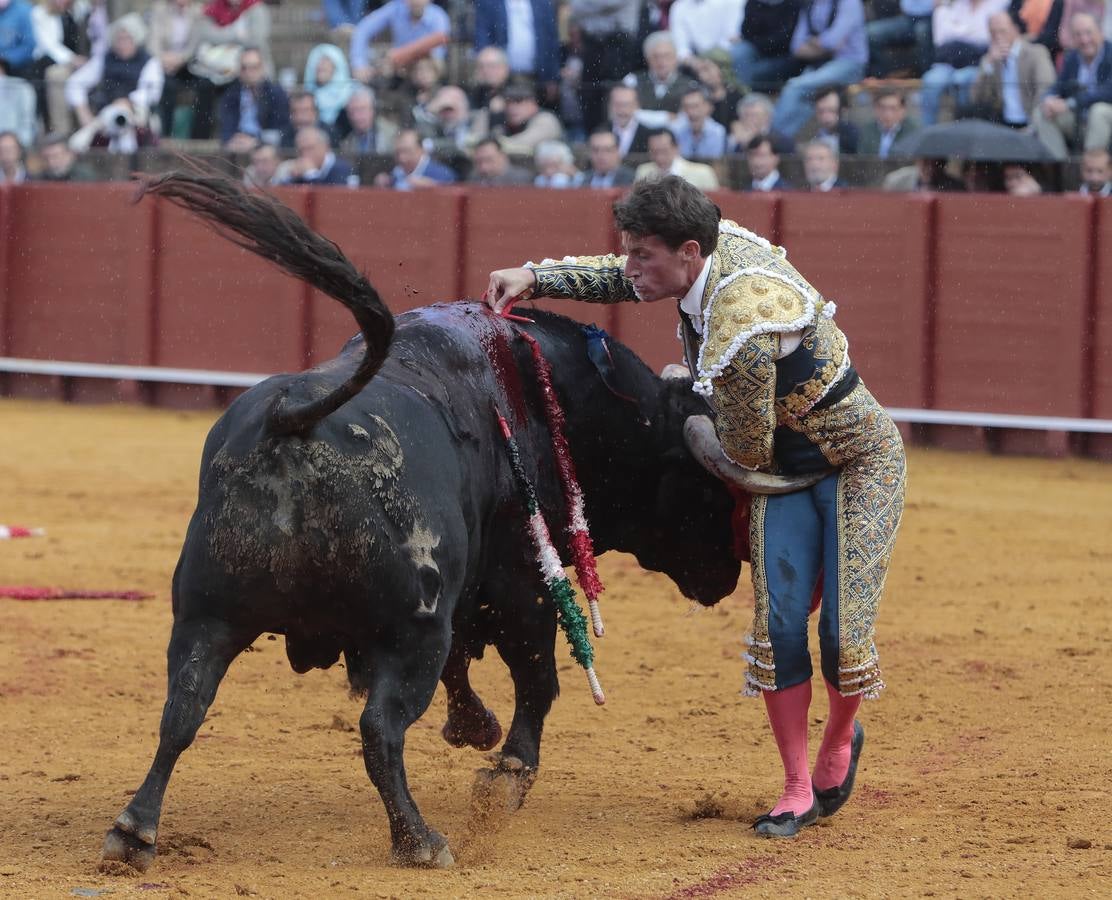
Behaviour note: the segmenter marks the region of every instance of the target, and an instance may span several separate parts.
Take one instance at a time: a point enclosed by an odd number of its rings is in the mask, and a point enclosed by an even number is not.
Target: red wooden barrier
[[[311,223],[318,231],[336,241],[356,267],[365,272],[391,310],[396,313],[435,302],[458,299],[461,294],[461,271],[463,191],[450,189],[405,193],[382,191],[352,191],[320,189],[312,193]],[[359,330],[349,312],[333,299],[313,291],[311,311],[311,361],[315,363],[333,357],[346,340]]]
[[[13,244],[10,236],[13,232],[10,217],[11,203],[10,198],[11,186],[0,186],[0,355],[9,355],[8,344],[9,335],[8,312],[10,293],[8,282],[8,275],[10,266],[9,259]],[[4,384],[0,379],[0,389]]]
[[[926,197],[871,193],[843,193],[835,199],[823,195],[784,194],[780,212],[781,241],[788,249],[790,260],[823,296],[837,303],[836,320],[849,337],[851,357],[869,388],[883,404],[916,408],[927,404],[930,349],[927,338],[931,200]]]
[[[622,303],[617,312],[619,319],[616,329],[617,336],[643,358],[655,372],[659,372],[667,363],[681,363],[683,358],[682,347],[677,338],[677,313],[675,303],[665,301],[652,303]],[[776,232],[777,198],[769,195],[752,193],[743,194],[722,191],[712,193],[711,197],[720,206],[723,216],[772,240]]]
[[[1094,245],[1094,303],[1091,338],[1089,342],[1091,366],[1091,409],[1086,412],[1094,417],[1112,419],[1112,197],[1095,202]],[[1112,435],[1091,435],[1088,442],[1089,449],[1097,455],[1112,459]]]
[[[599,255],[617,250],[611,211],[612,202],[621,193],[616,191],[528,190],[491,188],[469,190],[464,221],[465,237],[463,294],[477,299],[486,288],[490,271],[568,255]],[[525,316],[530,304],[548,308],[583,322],[593,322],[612,332],[612,307],[562,301],[541,300],[520,304],[520,310]]]
[[[8,193],[7,272],[7,354],[15,356],[107,363],[146,364],[150,351],[149,306],[151,295],[151,224],[153,211],[149,205],[137,209],[129,203],[134,189],[127,185],[69,185],[37,184],[16,186]],[[12,394],[57,395],[63,386],[60,379],[27,376],[9,379]],[[116,397],[117,384],[77,382],[70,397],[102,399]]]

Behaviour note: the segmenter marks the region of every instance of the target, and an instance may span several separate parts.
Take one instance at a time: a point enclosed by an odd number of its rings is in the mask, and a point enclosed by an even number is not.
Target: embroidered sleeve
[[[626,257],[610,254],[602,256],[565,257],[561,260],[545,259],[539,264],[528,263],[527,267],[534,269],[537,282],[534,296],[573,299],[599,303],[612,303],[638,300],[631,284],[624,275]]]
[[[780,337],[777,333],[755,335],[746,340],[724,371],[713,379],[713,402],[717,412],[716,431],[726,456],[735,463],[750,469],[769,469],[772,463],[773,437],[776,424],[775,398],[776,372],[775,363]]]

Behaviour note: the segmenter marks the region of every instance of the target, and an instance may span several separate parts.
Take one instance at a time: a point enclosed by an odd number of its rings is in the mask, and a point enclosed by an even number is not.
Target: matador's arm
[[[754,335],[746,340],[722,373],[712,379],[713,391],[711,398],[717,413],[715,427],[723,450],[730,460],[749,469],[768,470],[772,463],[774,431],[777,425],[775,404],[776,371],[775,362],[781,339],[777,333]]]
[[[612,303],[638,300],[631,283],[624,275],[626,257],[610,254],[602,256],[565,257],[561,260],[546,259],[539,264],[527,264],[533,270],[537,280],[533,296],[570,299],[601,303]]]

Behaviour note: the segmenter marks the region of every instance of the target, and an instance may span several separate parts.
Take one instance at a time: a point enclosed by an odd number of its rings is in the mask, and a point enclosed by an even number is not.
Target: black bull
[[[555,656],[556,614],[550,603],[537,603],[542,586],[520,496],[513,482],[494,411],[496,403],[511,420],[556,542],[564,560],[566,512],[529,347],[515,332],[522,327],[535,337],[552,367],[555,390],[567,414],[566,433],[583,486],[596,550],[632,552],[643,567],[668,574],[686,596],[708,605],[733,591],[740,569],[732,550],[732,499],[726,487],[697,464],[683,444],[684,420],[706,410],[687,383],[658,379],[629,349],[612,342],[613,382],[636,403],[617,396],[590,361],[582,326],[558,315],[531,311],[535,324],[509,324],[476,304],[436,305],[393,319],[374,291],[337,250],[270,197],[248,194],[216,176],[176,174],[148,182],[145,188],[206,217],[227,236],[326,291],[351,308],[362,329],[337,358],[307,373],[272,377],[239,397],[211,430],[203,452],[198,500],[173,579],[173,625],[168,650],[168,689],[155,759],[143,784],[107,834],[103,857],[145,869],[153,860],[162,801],[175,761],[192,741],[231,661],[264,632],[284,634],[293,669],[329,668],[343,653],[351,686],[367,695],[359,723],[366,768],[386,807],[395,858],[409,864],[445,865],[453,861],[444,838],[425,823],[407,787],[403,753],[405,731],[426,709],[443,678],[450,707],[445,739],[486,749],[497,743],[502,729],[467,683],[467,662],[493,643],[510,670],[515,690],[514,717],[491,778],[510,782],[519,801],[536,773],[543,722],[558,691]]]

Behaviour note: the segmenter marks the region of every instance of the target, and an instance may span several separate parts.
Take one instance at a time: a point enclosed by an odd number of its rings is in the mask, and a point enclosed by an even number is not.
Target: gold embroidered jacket
[[[731,221],[722,220],[702,302],[702,329],[695,328],[701,343],[697,360],[691,362],[695,391],[706,396],[716,410],[716,428],[724,450],[732,460],[745,467],[795,474],[841,465],[872,447],[881,419],[888,418],[864,388],[850,362],[846,338],[833,322],[835,304],[825,301],[787,260],[785,251]],[[624,276],[625,257],[608,255],[545,260],[533,267],[537,282],[536,295],[607,303],[637,300],[631,283]],[[781,358],[781,336],[802,331],[800,347]]]

